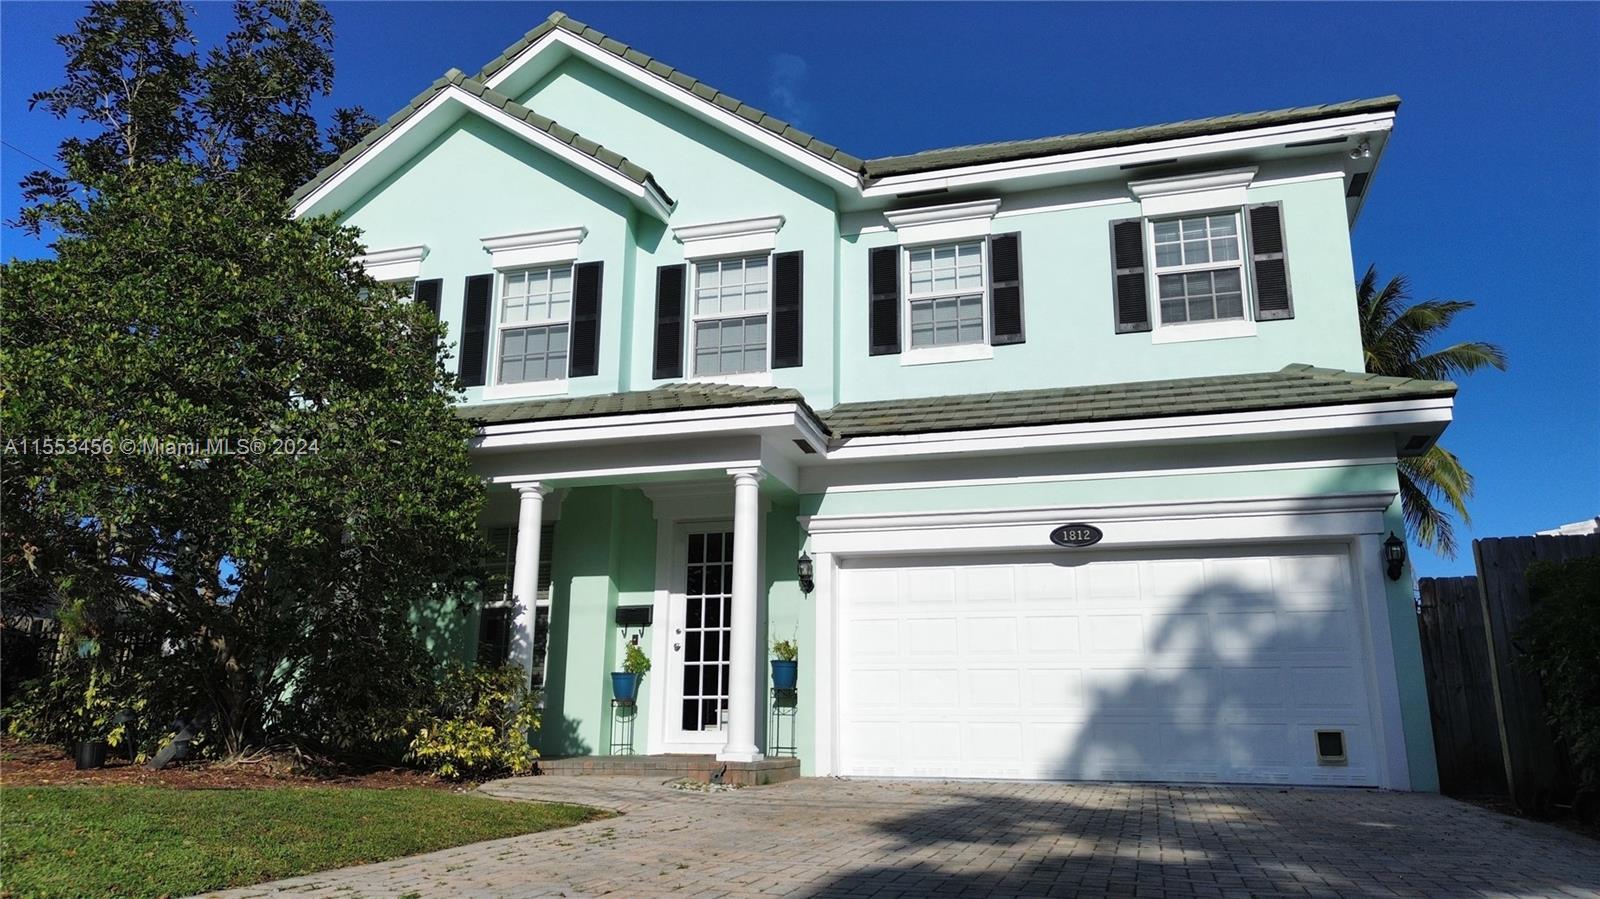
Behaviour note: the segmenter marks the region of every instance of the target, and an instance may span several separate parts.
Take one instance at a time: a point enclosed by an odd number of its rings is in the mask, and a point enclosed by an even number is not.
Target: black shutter
[[[772,365],[773,369],[797,367],[802,364],[803,339],[802,335],[803,315],[802,307],[803,293],[803,256],[800,251],[775,254],[773,258],[773,280]]]
[[[592,376],[598,374],[598,360],[603,264],[597,261],[576,264],[574,276],[572,314],[569,356],[569,377]]]
[[[490,312],[494,279],[494,274],[470,275],[466,280],[464,294],[464,321],[460,360],[460,376],[465,386],[483,386],[485,382],[488,351]]]
[[[871,249],[869,257],[869,355],[897,354],[901,351],[899,273],[899,246]]]
[[[1249,221],[1255,305],[1255,317],[1257,321],[1293,319],[1292,299],[1289,284],[1280,203],[1269,203],[1249,206]]]
[[[1114,275],[1114,308],[1116,333],[1149,332],[1152,326],[1148,298],[1143,241],[1143,219],[1128,219],[1112,222],[1110,226]]]
[[[436,320],[440,317],[441,306],[442,278],[416,281],[413,290],[414,301],[426,309],[431,317]]]
[[[687,266],[680,264],[657,267],[655,340],[653,377],[659,379],[683,377],[684,310]]]
[[[1013,232],[991,236],[990,241],[990,300],[991,344],[996,345],[1021,344],[1025,339],[1020,254],[1020,233]]]

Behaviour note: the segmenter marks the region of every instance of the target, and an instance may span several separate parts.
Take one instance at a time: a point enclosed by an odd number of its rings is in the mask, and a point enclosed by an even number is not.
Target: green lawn
[[[577,806],[503,802],[482,797],[421,788],[390,789],[316,788],[182,790],[136,786],[0,787],[0,896],[177,896],[410,855],[473,842],[568,826],[606,814]]]

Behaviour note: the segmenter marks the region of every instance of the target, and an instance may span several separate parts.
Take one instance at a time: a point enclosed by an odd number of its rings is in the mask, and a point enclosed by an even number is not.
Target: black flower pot
[[[108,745],[103,739],[94,741],[81,741],[76,745],[75,758],[75,765],[78,770],[98,769],[104,767]]]

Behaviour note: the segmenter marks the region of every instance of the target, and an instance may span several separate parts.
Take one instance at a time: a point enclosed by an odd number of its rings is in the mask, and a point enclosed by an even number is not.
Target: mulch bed
[[[77,771],[72,758],[59,747],[23,742],[7,736],[0,738],[0,785],[15,787],[82,784],[113,785],[161,785],[179,789],[290,788],[298,787],[423,788],[460,791],[471,789],[475,784],[446,782],[420,771],[392,768],[350,769],[314,774],[296,772],[290,762],[281,756],[266,756],[255,760],[227,762],[204,761],[179,763],[158,772],[131,763],[116,749],[109,750],[106,768]]]

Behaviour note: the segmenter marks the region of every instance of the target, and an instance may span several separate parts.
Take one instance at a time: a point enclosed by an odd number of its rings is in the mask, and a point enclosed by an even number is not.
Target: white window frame
[[[484,399],[555,395],[567,393],[568,378],[510,382],[502,382],[500,366],[504,333],[509,330],[566,325],[567,329],[567,369],[570,376],[572,328],[572,311],[576,296],[576,262],[570,261],[512,267],[496,270],[492,288],[493,332],[488,355],[488,364],[491,375],[484,389]],[[564,268],[568,271],[568,311],[565,320],[549,319],[509,322],[504,319],[504,290],[506,277],[524,273],[543,270],[552,272]]]
[[[1147,294],[1153,306],[1152,343],[1158,344],[1257,336],[1257,324],[1253,316],[1254,286],[1251,279],[1250,247],[1246,209],[1243,205],[1206,209],[1186,209],[1158,215],[1147,215],[1143,220],[1146,262]],[[1160,276],[1226,269],[1236,264],[1239,272],[1243,318],[1195,322],[1189,321],[1168,323],[1163,320],[1159,283]],[[1239,253],[1232,265],[1213,262],[1184,264],[1157,269],[1155,227],[1156,223],[1228,213],[1235,217]]]
[[[686,359],[684,371],[691,382],[737,384],[749,386],[768,386],[772,385],[773,287],[774,252],[770,249],[751,252],[735,252],[712,256],[700,256],[687,260],[689,271],[686,302],[688,307],[685,346]],[[765,341],[766,357],[762,371],[709,375],[698,374],[695,365],[699,322],[750,318],[757,314],[749,311],[701,315],[697,310],[697,294],[699,287],[699,267],[705,264],[720,264],[729,260],[747,260],[758,258],[766,259],[767,285],[767,309],[761,313],[765,320]]]
[[[994,357],[990,329],[990,239],[985,236],[955,237],[900,245],[900,283],[904,286],[901,292],[901,365],[908,366],[988,359]],[[913,348],[911,338],[912,303],[969,296],[974,292],[962,289],[912,296],[910,263],[912,252],[932,248],[975,243],[979,244],[980,270],[980,284],[978,291],[981,316],[981,341],[971,343]]]

